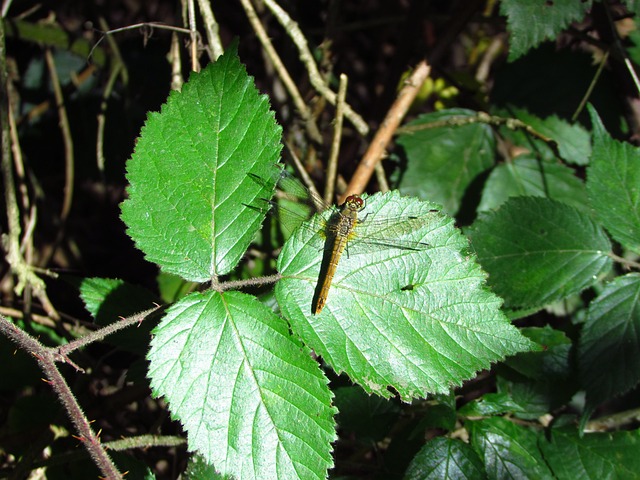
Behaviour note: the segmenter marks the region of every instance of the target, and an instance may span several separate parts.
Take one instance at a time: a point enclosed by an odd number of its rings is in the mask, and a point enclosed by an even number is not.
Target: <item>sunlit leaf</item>
[[[312,314],[312,301],[317,290],[325,240],[318,232],[322,231],[323,221],[315,216],[310,227],[298,229],[283,248],[277,265],[283,277],[276,287],[276,295],[282,312],[290,322],[295,333],[338,372],[344,371],[367,391],[384,396],[390,396],[389,385],[405,400],[435,392],[444,392],[507,355],[531,349],[533,345],[512,326],[500,311],[500,300],[484,288],[485,276],[469,253],[467,240],[454,228],[452,219],[433,210],[434,205],[391,193],[367,197],[366,218],[356,229],[358,237],[351,242],[339,263],[326,305],[319,315]],[[424,249],[407,249],[358,243],[358,239],[379,234],[381,219],[396,219],[401,217],[419,219],[419,227],[394,238],[395,229],[387,230],[389,241],[418,242],[429,245]]]
[[[196,450],[219,471],[242,479],[285,478],[325,479],[327,470],[332,464],[330,443],[335,439],[334,412],[326,379],[307,349],[291,337],[286,322],[250,296],[236,292],[222,294],[209,291],[187,295],[170,308],[156,330],[148,357],[150,361],[149,375],[155,396],[162,395],[168,401],[173,417],[179,420],[187,431],[190,450]]]
[[[211,281],[235,268],[264,218],[264,213],[246,206],[256,198],[271,196],[274,186],[263,187],[250,180],[248,173],[259,175],[273,167],[279,157],[281,128],[277,125],[267,97],[259,94],[235,53],[232,49],[198,74],[193,74],[180,92],[172,92],[161,112],[150,114],[136,146],[135,152],[127,164],[128,198],[122,205],[122,217],[128,228],[128,233],[150,261],[158,264],[163,271],[178,275],[187,280],[200,282]]]

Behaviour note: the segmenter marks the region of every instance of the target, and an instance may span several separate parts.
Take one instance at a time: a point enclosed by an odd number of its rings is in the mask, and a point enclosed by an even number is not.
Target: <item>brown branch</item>
[[[349,195],[362,193],[371,178],[376,166],[384,156],[387,147],[418,92],[420,88],[430,73],[430,67],[424,59],[416,67],[399,93],[394,103],[389,110],[380,128],[374,137],[368,149],[365,153],[349,184],[345,193],[340,200],[341,203]]]

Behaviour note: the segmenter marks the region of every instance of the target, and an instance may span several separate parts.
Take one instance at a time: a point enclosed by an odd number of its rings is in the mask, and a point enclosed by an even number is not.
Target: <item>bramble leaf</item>
[[[356,230],[358,237],[350,242],[340,261],[324,309],[317,315],[312,314],[312,300],[317,287],[325,240],[319,235],[324,223],[318,215],[312,219],[311,228],[299,228],[285,245],[278,260],[278,268],[284,278],[276,284],[276,296],[282,312],[296,334],[338,372],[345,372],[368,392],[388,397],[392,386],[405,401],[436,392],[444,392],[505,356],[532,349],[534,344],[520,334],[500,311],[500,300],[485,288],[485,275],[471,257],[466,239],[454,228],[452,219],[434,210],[432,204],[401,196],[395,192],[367,197],[366,218]],[[396,238],[388,231],[390,244],[395,240],[428,243],[427,249],[408,249],[369,245],[363,240],[381,233],[375,231],[382,219],[396,219],[402,217],[421,219],[421,226]]]
[[[640,382],[640,274],[629,274],[617,278],[605,286],[604,290],[591,302],[580,340],[578,354],[580,375],[582,383],[587,392],[588,403],[595,404],[630,390]]]
[[[150,361],[149,377],[155,395],[162,395],[169,403],[173,417],[179,420],[188,432],[189,448],[197,451],[220,472],[244,479],[283,478],[324,479],[328,468],[332,465],[331,443],[335,438],[334,413],[328,381],[312,358],[309,350],[291,337],[287,323],[252,297],[238,292],[222,293],[208,291],[188,295],[172,306],[156,329],[148,357]]]
[[[548,197],[571,205],[588,213],[589,209],[585,185],[575,174],[571,168],[561,164],[541,161],[527,155],[522,155],[510,162],[499,165],[491,172],[484,187],[481,201],[478,210],[485,211],[496,208],[505,202],[509,197],[522,196],[533,196]]]
[[[491,167],[494,162],[494,133],[488,125],[478,122],[459,126],[451,125],[444,125],[433,128],[422,129],[400,135],[396,142],[405,149],[407,160],[407,168],[403,175],[399,188],[403,194],[415,196],[442,204],[447,213],[454,214],[458,211],[461,202],[467,188],[477,175]],[[423,115],[406,125],[407,128],[417,128],[423,125],[427,126],[433,123],[453,121],[457,118],[465,120],[476,116],[476,112],[464,109],[452,109]]]
[[[122,218],[128,227],[128,233],[150,261],[158,264],[163,271],[178,275],[187,280],[200,282],[211,281],[233,269],[243,255],[264,218],[264,213],[246,206],[256,198],[271,196],[274,186],[263,187],[250,180],[247,174],[261,175],[276,163],[279,158],[281,129],[276,123],[267,97],[259,94],[235,53],[232,49],[201,72],[193,74],[180,92],[172,92],[161,112],[150,114],[138,140],[134,154],[127,164],[128,198],[122,205]]]
[[[489,283],[498,295],[502,296],[510,307],[542,306],[581,291],[593,284],[610,269],[611,260],[608,254],[611,248],[610,242],[602,230],[589,216],[563,203],[541,197],[515,197],[510,199],[497,210],[481,215],[469,230],[469,235],[482,265],[489,274]]]
[[[594,126],[592,162],[587,172],[587,190],[597,217],[614,239],[635,252],[640,254],[640,149],[628,143],[616,141],[610,137],[593,107],[589,106],[592,122]]]
[[[510,34],[509,60],[513,61],[545,40],[553,40],[572,22],[582,20],[585,14],[591,7],[593,1],[587,0],[578,2],[571,0],[537,1],[523,0],[503,0],[500,4],[500,14],[507,16],[507,23]]]
[[[547,463],[558,480],[572,480],[578,478],[636,478],[640,467],[640,457],[637,453],[640,445],[640,431],[593,432],[581,434],[573,427],[551,428],[550,440],[540,438],[539,445]]]

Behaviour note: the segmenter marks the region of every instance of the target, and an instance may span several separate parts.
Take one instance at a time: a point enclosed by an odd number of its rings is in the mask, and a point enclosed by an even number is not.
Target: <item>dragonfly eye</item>
[[[363,209],[365,205],[365,201],[360,196],[356,195],[351,195],[346,198],[345,203],[343,204],[348,205],[352,208],[357,210],[361,210]]]

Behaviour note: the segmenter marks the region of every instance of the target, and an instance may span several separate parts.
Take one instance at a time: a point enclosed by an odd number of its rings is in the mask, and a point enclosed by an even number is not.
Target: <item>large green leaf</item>
[[[608,255],[612,246],[603,231],[590,217],[570,206],[547,198],[531,197],[516,197],[510,199],[497,210],[481,215],[468,232],[480,261],[489,274],[489,283],[510,307],[542,306],[581,291],[594,283],[610,269],[611,261]]]
[[[630,144],[614,140],[609,136],[595,110],[589,106],[592,122],[594,126],[593,143],[593,153],[591,165],[588,170],[587,187],[592,206],[601,222],[611,234],[613,238],[626,247],[640,254],[640,149]]]
[[[428,442],[424,446],[413,459],[406,472],[403,480],[456,479],[481,480],[487,477],[481,460],[469,445],[459,440],[442,437],[438,437]]]
[[[573,427],[551,428],[550,440],[540,438],[539,445],[546,461],[558,480],[593,479],[632,479],[637,478],[640,471],[640,457],[638,453],[640,446],[640,430],[605,433],[587,433],[581,434]]]
[[[499,165],[490,174],[485,185],[478,211],[486,211],[496,208],[505,202],[509,197],[520,196],[530,196],[549,197],[588,212],[589,208],[585,186],[572,169],[559,163],[544,162],[527,155],[518,157],[513,161]]]
[[[402,193],[415,196],[442,204],[446,212],[454,214],[458,211],[462,199],[469,185],[477,175],[491,167],[494,162],[494,137],[491,127],[481,122],[455,126],[456,118],[464,121],[476,116],[476,112],[463,109],[453,109],[424,115],[406,125],[411,128],[418,128],[437,122],[449,121],[450,125],[421,129],[400,135],[396,142],[404,148],[407,159],[407,167],[399,186]]]
[[[586,321],[581,334],[578,357],[581,380],[587,392],[588,401],[595,404],[629,390],[640,382],[640,274],[629,274],[617,278],[607,285],[595,300],[590,305]]]
[[[328,382],[311,356],[309,350],[291,337],[287,323],[250,296],[236,292],[226,293],[209,292],[189,294],[170,308],[156,330],[148,357],[150,361],[149,373],[154,394],[164,396],[168,402],[173,416],[181,422],[188,433],[189,448],[199,452],[222,473],[244,479],[285,478],[323,479],[332,463],[330,443],[335,439],[334,414]]]
[[[211,281],[233,269],[248,246],[264,217],[261,211],[247,207],[254,199],[272,195],[273,185],[259,185],[248,177],[249,172],[262,177],[279,158],[281,129],[275,122],[267,97],[259,95],[233,49],[200,73],[193,75],[180,92],[172,92],[161,112],[150,114],[136,146],[135,152],[127,164],[129,199],[122,203],[122,216],[130,235],[149,260],[158,264],[162,270],[198,282]]]
[[[339,264],[324,309],[317,315],[312,314],[312,300],[317,290],[325,240],[320,234],[324,220],[317,216],[294,233],[284,247],[278,260],[278,268],[284,278],[276,284],[276,295],[282,312],[290,322],[295,333],[338,372],[345,372],[368,392],[388,397],[392,386],[404,400],[445,391],[508,355],[531,349],[534,344],[525,338],[508,321],[500,311],[500,300],[484,288],[485,276],[468,251],[468,241],[454,228],[452,219],[434,210],[432,204],[401,196],[396,192],[368,197],[364,221],[357,226],[358,236],[351,241]],[[401,218],[414,219],[412,229],[401,235],[397,224],[386,230],[378,224],[387,218],[396,223]],[[366,244],[362,239],[381,238],[385,233],[389,243],[380,245]],[[411,242],[427,243],[429,248],[415,249],[401,248]],[[395,240],[403,243],[393,248],[390,243]]]
[[[538,45],[545,40],[554,40],[561,31],[568,27],[571,22],[582,20],[585,14],[591,7],[592,1],[558,0],[551,1],[537,0],[501,0],[500,5],[501,14],[507,16],[507,23],[510,34],[510,44],[509,59],[514,60]]]
[[[467,422],[466,425],[470,433],[471,445],[484,461],[486,471],[488,478],[493,479],[521,478],[526,479],[553,479],[553,475],[546,464],[537,446],[538,436],[534,431],[517,425],[503,418],[490,418],[476,422]]]

